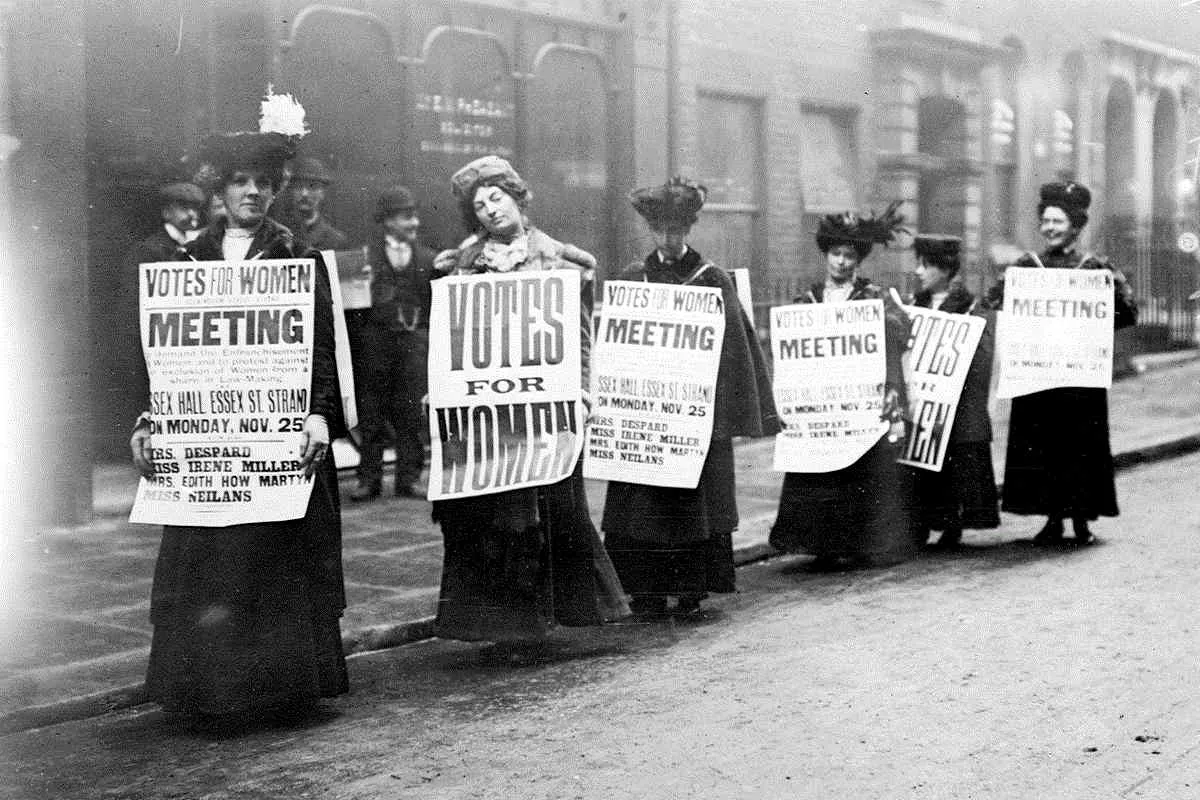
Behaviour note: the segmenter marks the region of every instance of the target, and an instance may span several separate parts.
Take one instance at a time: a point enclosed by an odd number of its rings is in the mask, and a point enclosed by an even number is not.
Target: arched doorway
[[[516,147],[516,89],[511,58],[499,36],[486,31],[456,27],[439,27],[427,36],[421,62],[411,73],[412,111],[409,148],[414,181],[422,196],[423,224],[432,241],[443,247],[456,247],[467,232],[449,187],[449,177],[465,164],[484,155],[498,155],[512,160]]]
[[[528,118],[534,123],[529,126],[524,174],[533,189],[535,222],[555,237],[577,245],[597,256],[601,263],[613,268],[606,247],[610,240],[608,204],[609,191],[608,162],[608,92],[606,68],[598,53],[574,45],[547,44],[537,56],[528,95]]]
[[[367,13],[329,7],[313,7],[302,12],[294,22],[291,41],[282,54],[280,83],[304,105],[311,132],[300,143],[301,154],[322,159],[336,178],[325,204],[325,210],[334,225],[346,233],[351,246],[365,243],[370,233],[375,199],[382,189],[409,176],[403,175],[400,149],[401,101],[399,76],[390,33],[379,19]]]

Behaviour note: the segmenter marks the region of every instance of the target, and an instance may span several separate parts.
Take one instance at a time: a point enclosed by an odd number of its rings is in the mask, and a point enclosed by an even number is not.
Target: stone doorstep
[[[0,736],[21,731],[95,716],[140,705],[147,702],[144,684],[139,683],[89,695],[17,710],[0,716]],[[428,639],[433,636],[433,617],[426,617],[415,621],[365,627],[343,633],[343,645],[348,656],[385,649]],[[1200,450],[1200,433],[1174,440],[1115,454],[1114,461],[1116,469],[1121,471],[1140,465],[1177,457]],[[740,566],[763,560],[778,554],[764,539],[735,545],[734,562]],[[767,516],[759,513],[747,520],[746,529],[766,524]]]

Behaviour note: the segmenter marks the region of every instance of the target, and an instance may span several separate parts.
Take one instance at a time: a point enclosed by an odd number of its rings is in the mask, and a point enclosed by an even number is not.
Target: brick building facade
[[[1066,176],[1090,185],[1097,197],[1084,245],[1109,254],[1133,277],[1143,303],[1145,347],[1191,343],[1196,333],[1185,298],[1196,286],[1194,259],[1176,249],[1177,234],[1197,228],[1194,159],[1200,60],[1188,49],[1200,33],[1200,10],[1151,2],[1023,5],[1000,1],[963,3],[956,0],[897,0],[879,3],[678,0],[640,4],[633,30],[636,89],[636,175],[645,182],[671,171],[687,172],[716,190],[696,235],[697,246],[725,265],[751,267],[759,311],[790,296],[796,285],[820,276],[821,266],[811,235],[818,214],[849,208],[877,208],[899,198],[914,229],[962,235],[967,243],[967,283],[980,287],[1013,250],[1036,247],[1035,194],[1041,182]],[[902,249],[875,254],[865,268],[885,283],[904,285],[912,268],[911,256]]]

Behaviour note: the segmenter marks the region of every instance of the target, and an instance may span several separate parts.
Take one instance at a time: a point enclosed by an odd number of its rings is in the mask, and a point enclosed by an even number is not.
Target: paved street
[[[102,514],[92,526],[44,531],[26,538],[2,585],[4,617],[0,625],[0,731],[19,728],[41,719],[61,719],[63,701],[77,703],[65,716],[83,715],[137,700],[149,644],[148,597],[159,534],[156,527],[128,525],[125,519],[135,476],[123,465],[101,471],[97,499]],[[422,631],[408,624],[429,617],[434,611],[441,558],[441,535],[429,519],[428,504],[419,499],[386,497],[364,505],[344,504],[344,555],[349,605],[342,626],[349,650],[360,651],[396,643]],[[1157,369],[1116,384],[1110,396],[1113,451],[1132,454],[1154,445],[1200,434],[1200,360],[1157,359]],[[745,556],[766,552],[765,537],[775,514],[780,477],[771,471],[771,441],[761,440],[737,448],[739,505],[742,521],[735,543]],[[1002,474],[1006,408],[997,404],[996,475]],[[598,521],[603,506],[603,483],[590,483],[591,510]],[[354,485],[345,476],[343,497]]]
[[[1046,551],[1027,545],[1038,521],[1007,517],[1005,527],[957,554],[928,557],[885,570],[812,574],[801,557],[779,557],[740,570],[741,594],[719,599],[706,619],[692,625],[630,625],[561,635],[542,664],[518,669],[483,666],[476,645],[433,641],[352,658],[352,695],[328,703],[322,720],[285,730],[256,729],[228,739],[202,734],[149,706],[2,738],[2,798],[353,798],[783,798],[1157,798],[1176,800],[1200,795],[1200,697],[1195,690],[1200,641],[1195,628],[1200,526],[1200,454],[1126,471],[1117,479],[1124,515],[1099,525],[1099,546]]]

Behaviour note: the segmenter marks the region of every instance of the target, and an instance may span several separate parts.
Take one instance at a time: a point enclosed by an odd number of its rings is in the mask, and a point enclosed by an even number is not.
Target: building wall
[[[796,0],[792,2],[665,0],[649,3],[635,34],[642,58],[635,83],[652,87],[653,100],[636,105],[638,182],[660,180],[671,170],[702,178],[713,171],[705,156],[705,137],[713,135],[713,121],[700,118],[714,97],[751,104],[759,113],[760,147],[758,195],[749,209],[712,204],[692,236],[699,247],[728,266],[749,266],[754,274],[756,302],[761,306],[787,299],[797,280],[818,279],[822,268],[810,236],[816,220],[804,162],[805,113],[833,111],[852,121],[858,168],[848,205],[876,209],[897,198],[914,228],[962,234],[966,241],[968,284],[981,288],[1014,251],[1038,247],[1035,210],[1038,185],[1061,177],[1078,180],[1094,188],[1093,224],[1084,231],[1083,246],[1099,250],[1116,248],[1148,293],[1146,307],[1159,317],[1190,320],[1179,294],[1194,283],[1190,261],[1179,265],[1169,246],[1182,227],[1195,227],[1196,192],[1181,182],[1197,125],[1197,55],[1189,50],[1200,37],[1200,9],[1164,9],[1154,2],[1038,3],[1035,9],[1001,0],[974,3],[904,0],[879,3]],[[923,113],[961,113],[954,149],[933,151],[917,142]],[[1112,150],[1107,147],[1109,92],[1126,83],[1133,93],[1127,132]],[[876,252],[863,270],[889,283],[904,285],[912,257],[902,250]],[[995,100],[1003,100],[1014,114],[1011,153],[997,143]],[[1115,234],[1121,202],[1132,209],[1128,243]],[[1106,175],[1128,168],[1130,186],[1106,187]]]
[[[826,2],[786,4],[755,0],[730,4],[705,3],[700,0],[681,0],[679,7],[679,68],[677,160],[681,171],[693,174],[704,171],[702,139],[713,123],[700,117],[700,97],[705,93],[754,100],[760,110],[761,138],[744,146],[759,148],[762,170],[757,219],[751,233],[759,239],[746,261],[725,266],[751,268],[757,304],[765,305],[769,298],[790,298],[798,284],[822,274],[812,235],[815,218],[807,213],[801,169],[801,113],[807,108],[835,110],[851,123],[855,178],[852,198],[857,205],[874,201],[869,192],[874,164],[867,144],[874,106],[872,101],[868,41],[861,5]],[[697,230],[698,239],[720,240],[711,228],[721,224],[710,211]]]

